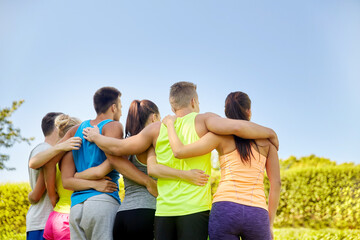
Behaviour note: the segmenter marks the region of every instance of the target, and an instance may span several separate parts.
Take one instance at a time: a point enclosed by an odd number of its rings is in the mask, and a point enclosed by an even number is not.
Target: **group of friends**
[[[123,127],[119,121],[122,114],[121,95],[120,91],[112,87],[103,87],[96,91],[93,100],[97,118],[81,122],[79,119],[57,112],[48,113],[42,120],[42,129],[46,140],[34,148],[29,156],[29,177],[32,190],[28,197],[31,204],[26,219],[27,239],[46,239],[50,240],[69,239],[75,240],[91,239],[192,240],[228,240],[241,238],[245,240],[268,240],[273,239],[272,229],[279,201],[281,182],[277,150],[279,146],[277,135],[273,130],[251,122],[251,102],[247,94],[239,91],[230,93],[225,100],[225,119],[213,113],[199,113],[199,102],[196,85],[190,82],[177,82],[171,86],[169,99],[174,115],[165,117],[162,121],[157,105],[149,100],[134,100],[129,107],[124,135]],[[217,192],[212,196],[209,178],[211,171],[211,152],[215,148],[219,154],[221,175]],[[119,173],[124,177],[125,199],[120,199],[118,189]],[[267,204],[263,183],[265,169],[270,183],[270,190]]]

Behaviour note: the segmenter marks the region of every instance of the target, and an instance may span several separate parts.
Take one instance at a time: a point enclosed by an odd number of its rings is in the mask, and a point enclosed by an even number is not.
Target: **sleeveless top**
[[[257,152],[252,146],[253,157],[251,154],[251,164],[244,164],[241,160],[240,155],[236,149],[232,152],[219,157],[221,172],[221,177],[217,191],[214,196],[213,202],[228,201],[237,203],[249,206],[258,207],[268,210],[264,190],[264,186],[263,182],[266,157]]]
[[[211,190],[210,181],[204,186],[197,186],[182,180],[164,179],[158,179],[158,193],[156,211],[155,216],[180,216],[210,210],[211,202]],[[169,142],[167,129],[165,125],[161,124],[160,132],[156,144],[155,150],[157,158],[157,163],[181,170],[202,169],[206,174],[210,175],[211,171],[211,154],[209,153],[201,156],[184,159],[178,159],[174,157]],[[177,119],[175,123],[175,129],[178,136],[183,144],[190,144],[200,139],[196,132],[195,127],[195,118],[198,114],[194,112]]]
[[[95,167],[99,165],[104,162],[107,158],[104,152],[94,143],[88,141],[84,138],[82,133],[84,128],[89,127],[94,127],[90,125],[90,119],[81,123],[74,136],[82,138],[82,144],[79,150],[72,150],[73,154],[76,171],[80,172],[92,167]],[[99,192],[93,189],[87,189],[89,190],[76,191],[72,194],[71,199],[71,206],[81,203],[93,196],[103,194],[107,194],[113,197],[120,203],[119,195],[117,191],[111,193],[107,193]],[[108,175],[112,180],[112,181],[118,185],[119,174],[116,170],[112,170]],[[112,121],[113,120],[108,119],[101,122],[97,125],[100,131],[100,134],[102,134],[102,129],[104,125]]]
[[[59,194],[59,199],[54,209],[54,211],[61,213],[70,213],[71,200],[71,196],[73,192],[73,191],[68,190],[63,188],[61,176],[61,173],[58,164],[56,164],[56,185],[58,196]]]
[[[118,211],[123,211],[135,209],[156,209],[156,198],[150,194],[144,186],[140,185],[129,179],[125,177],[124,178],[125,197],[120,206]],[[139,161],[135,155],[129,156],[129,161],[133,163],[139,170],[147,174],[147,166]]]

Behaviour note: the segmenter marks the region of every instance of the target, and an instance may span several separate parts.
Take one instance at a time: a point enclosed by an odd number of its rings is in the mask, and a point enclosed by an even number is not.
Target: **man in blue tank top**
[[[120,98],[121,94],[116,88],[110,87],[103,87],[96,92],[94,96],[94,105],[97,115],[94,120],[88,120],[68,131],[62,140],[62,142],[73,136],[82,138],[82,147],[78,150],[73,150],[72,155],[69,151],[61,162],[62,166],[62,178],[64,188],[74,190],[71,200],[70,225],[71,239],[112,239],[112,233],[115,216],[120,203],[120,199],[118,194],[118,190],[108,193],[100,192],[94,189],[89,189],[89,185],[79,179],[74,179],[74,174],[99,165],[108,159],[115,170],[111,171],[107,176],[113,182],[117,184],[119,177],[118,171],[139,184],[146,186],[156,196],[156,182],[138,169],[124,157],[117,157],[106,154],[93,143],[86,141],[83,137],[82,130],[87,127],[98,126],[102,135],[117,138],[123,138],[123,128],[119,120],[121,116],[121,102]],[[61,153],[56,156],[60,157],[65,153]]]

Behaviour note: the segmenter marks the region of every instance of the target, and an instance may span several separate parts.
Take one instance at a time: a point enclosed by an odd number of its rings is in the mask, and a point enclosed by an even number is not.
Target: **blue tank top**
[[[73,150],[73,156],[76,169],[77,172],[80,172],[92,167],[95,167],[99,165],[104,162],[107,158],[104,152],[94,143],[85,140],[82,133],[84,128],[91,127],[90,120],[88,120],[81,123],[74,136],[82,138],[82,144],[80,150]],[[93,189],[88,189],[90,190],[77,191],[72,194],[71,199],[71,206],[81,203],[93,196],[104,194]],[[108,175],[112,180],[112,181],[118,185],[119,174],[116,170],[112,170]],[[104,125],[112,121],[108,119],[101,122],[97,125],[100,131],[100,134],[102,134],[102,129]],[[111,193],[105,193],[113,197],[120,203],[118,191]]]

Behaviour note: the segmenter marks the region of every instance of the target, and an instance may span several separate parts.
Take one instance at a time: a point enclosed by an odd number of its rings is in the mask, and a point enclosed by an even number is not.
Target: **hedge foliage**
[[[29,208],[29,204],[27,196],[31,189],[28,183],[21,183],[17,184],[6,184],[0,185],[0,239],[4,239],[14,235],[19,234],[26,232],[26,214]]]
[[[317,230],[305,228],[282,228],[280,229],[274,229],[274,235],[275,239],[282,240],[301,240],[305,239],[308,240],[360,240],[360,230],[354,230],[348,229],[344,230],[332,229],[325,229]]]
[[[26,232],[26,215],[29,208],[30,204],[27,197],[29,192],[31,191],[30,185],[27,183],[8,183],[6,184],[0,184],[0,239],[22,239],[26,235],[22,235]],[[123,178],[121,177],[119,180],[119,197],[123,200],[125,195]]]
[[[339,166],[295,168],[281,172],[282,186],[280,201],[274,225],[276,227],[303,227],[315,229],[326,228],[351,229],[360,229],[360,166],[346,165],[339,165]],[[216,191],[219,179],[219,171],[213,169],[212,180],[212,192]],[[267,177],[265,177],[265,192],[268,197],[269,183]]]

